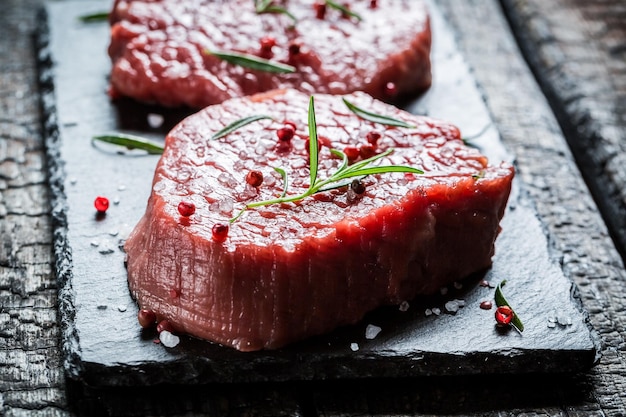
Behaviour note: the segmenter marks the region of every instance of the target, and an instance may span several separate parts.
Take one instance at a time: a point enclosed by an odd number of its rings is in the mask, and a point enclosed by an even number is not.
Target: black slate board
[[[471,277],[440,296],[414,299],[405,313],[394,307],[383,307],[367,315],[361,323],[275,351],[244,353],[187,337],[173,350],[154,343],[156,333],[141,331],[136,321],[137,307],[128,292],[121,243],[144,211],[157,156],[123,156],[94,147],[89,139],[94,135],[112,131],[138,134],[158,140],[186,112],[165,110],[124,100],[113,104],[105,95],[110,64],[106,52],[109,37],[107,23],[82,24],[76,17],[111,7],[107,1],[69,1],[50,4],[41,16],[40,51],[42,96],[55,229],[55,246],[66,371],[71,378],[96,386],[299,380],[345,378],[443,375],[574,372],[589,368],[598,360],[599,343],[578,300],[574,284],[562,274],[558,261],[550,252],[547,239],[521,184],[516,184],[497,244],[493,267],[483,276]],[[451,120],[468,136],[485,130],[475,142],[492,160],[511,159],[503,147],[482,98],[467,67],[454,45],[453,34],[432,5],[434,44],[433,54],[434,84],[427,94],[406,107],[411,111]],[[527,326],[525,332],[501,331],[494,325],[493,312],[479,309],[480,301],[493,298],[493,289],[477,285],[481,278],[496,283],[506,278],[505,294]],[[97,217],[92,202],[97,195],[107,195],[113,203],[106,216]],[[445,313],[445,302],[458,298],[466,303],[456,314]],[[365,339],[365,328],[369,323],[383,328],[373,340]],[[147,121],[152,113],[164,116],[163,126],[153,129]],[[425,314],[438,308],[442,314]]]

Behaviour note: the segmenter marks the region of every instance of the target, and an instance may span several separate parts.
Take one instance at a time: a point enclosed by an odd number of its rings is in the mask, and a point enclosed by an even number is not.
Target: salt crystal
[[[454,314],[459,310],[459,306],[456,301],[457,300],[452,300],[447,302],[446,302],[444,307],[447,312]]]
[[[365,335],[366,339],[370,339],[369,340],[373,339],[379,334],[382,329],[380,327],[370,324],[366,327]]]
[[[432,313],[438,316],[439,315],[441,314],[441,309],[436,307],[432,309]]]
[[[440,294],[442,295],[446,295],[448,293],[448,289],[447,287],[444,287],[440,288]]]
[[[358,343],[351,343],[350,348],[353,351],[357,351],[359,350],[359,346]]]
[[[117,191],[123,191],[127,188],[126,187],[125,185],[119,185],[117,189],[119,190]]]
[[[425,315],[428,316],[429,316],[433,314],[433,311],[430,309],[426,309],[425,311]]]
[[[97,308],[99,310],[105,310],[107,309],[107,305],[98,305]]]
[[[399,311],[404,312],[408,311],[408,310],[410,306],[408,302],[407,301],[403,301],[399,306]]]
[[[90,244],[93,247],[97,247],[99,246],[99,242],[94,240],[95,241],[91,241]]]
[[[118,306],[118,311],[123,312],[127,311],[127,307],[123,305],[119,305],[121,306]]]
[[[114,205],[118,205],[120,202],[120,198],[118,197],[114,197],[113,202]]]
[[[231,175],[227,173],[223,172],[218,177],[218,181],[222,184],[231,188],[237,187],[238,183],[235,178]]]
[[[459,282],[454,282],[454,284],[453,284],[455,289],[461,289],[463,288],[463,284]]]
[[[75,177],[71,177],[73,178],[69,178],[71,179],[69,180],[71,185],[73,185],[77,183],[77,179]]]
[[[567,326],[572,324],[572,321],[570,317],[569,316],[565,316],[562,315],[558,316],[557,317],[557,323],[562,326]]]
[[[157,128],[161,127],[164,121],[164,117],[162,115],[153,113],[149,113],[147,116],[147,120],[148,124],[151,128]]]
[[[238,160],[233,164],[233,168],[237,171],[241,171],[244,170],[245,166],[245,165],[242,160]]]
[[[118,235],[119,233],[118,231],[114,230],[110,231],[109,230],[109,235],[114,237]]]
[[[460,307],[464,307],[465,305],[465,300],[461,299],[457,299],[455,300],[458,306]]]
[[[220,212],[225,214],[229,214],[233,211],[234,203],[232,199],[226,198],[228,199],[221,200],[219,203],[219,210]]]
[[[556,323],[554,322],[548,322],[547,325],[548,328],[554,328],[556,327]]]
[[[176,346],[180,343],[180,338],[177,336],[166,330],[160,331],[159,338],[160,341],[165,347],[172,348]]]

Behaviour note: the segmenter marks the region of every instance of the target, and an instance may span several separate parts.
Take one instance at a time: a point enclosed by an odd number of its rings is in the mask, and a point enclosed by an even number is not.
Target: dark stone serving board
[[[161,140],[167,130],[186,113],[142,105],[126,99],[113,104],[106,95],[109,61],[106,52],[109,34],[106,22],[81,24],[77,16],[110,8],[109,1],[68,1],[50,4],[41,16],[40,51],[42,97],[53,209],[56,260],[66,371],[71,378],[96,386],[172,384],[442,375],[575,372],[591,367],[598,359],[599,345],[571,281],[564,276],[557,259],[551,255],[542,227],[520,184],[516,184],[497,244],[493,267],[483,276],[469,278],[441,296],[413,299],[407,312],[394,307],[383,307],[367,315],[361,323],[275,351],[244,353],[192,338],[182,337],[179,345],[171,350],[155,342],[156,333],[141,331],[136,319],[137,308],[127,289],[122,242],[144,211],[157,156],[124,156],[92,145],[91,136],[108,132],[126,132]],[[503,147],[476,84],[455,45],[452,32],[433,5],[434,61],[434,84],[428,93],[407,107],[410,111],[447,119],[457,124],[467,137],[483,132],[474,142],[493,160],[512,159]],[[495,326],[494,311],[479,309],[480,301],[493,299],[494,289],[477,285],[482,278],[494,283],[506,279],[505,294],[527,326],[522,335],[514,330],[502,331]],[[98,217],[92,203],[97,195],[108,196],[113,203],[105,216]],[[446,300],[464,299],[465,305],[454,314],[444,312]],[[383,329],[375,339],[367,340],[364,332],[369,323]],[[163,127],[153,129],[147,121],[152,113],[164,116]],[[442,314],[425,314],[439,308]]]

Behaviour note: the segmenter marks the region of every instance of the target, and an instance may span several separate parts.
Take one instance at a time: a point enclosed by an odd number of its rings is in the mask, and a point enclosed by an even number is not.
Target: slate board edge
[[[53,59],[49,45],[50,29],[47,10],[43,8],[38,14],[40,31],[37,35],[43,132],[45,136],[54,234],[55,265],[59,287],[59,308],[65,369],[70,377],[90,385],[128,385],[144,384],[148,381],[142,377],[151,364],[113,366],[84,362],[80,354],[80,342],[77,330],[71,323],[75,313],[74,292],[72,285],[72,253],[67,237],[67,201],[64,191],[66,176],[60,152],[61,137],[56,114]],[[420,357],[420,352],[413,352],[405,357],[397,357],[388,362],[393,366],[385,370],[374,366],[369,376],[360,371],[356,372],[348,365],[335,369],[326,367],[320,377],[325,377],[329,371],[341,378],[408,376],[422,376],[435,375],[428,370],[431,363],[441,361],[437,375],[467,375],[480,372],[476,366],[449,369],[444,366],[445,358],[448,354],[429,353],[428,358]],[[590,328],[594,349],[573,351],[564,363],[558,352],[545,351],[546,364],[541,371],[548,373],[560,373],[564,368],[569,372],[578,372],[596,364],[599,358],[599,338],[591,326],[588,313],[583,309],[577,288],[572,281],[572,296],[584,316],[585,324]],[[189,376],[181,374],[190,358],[186,357],[182,360],[175,360],[157,365],[161,371],[166,370],[161,379],[150,376],[149,383],[167,383],[173,380],[168,376],[180,375],[173,381],[181,383],[232,382],[248,382],[268,380],[267,375],[253,373],[245,377],[240,376],[216,380],[204,373]],[[298,365],[306,365],[301,376],[302,380],[320,379],[314,361],[307,361],[303,355],[293,354],[285,363],[286,369]],[[193,369],[209,369],[212,365],[209,359],[196,357],[191,359],[194,365]],[[276,381],[294,379],[280,369],[272,368],[277,370],[270,380]],[[484,360],[485,354],[493,355],[492,351],[463,356],[469,360]],[[511,373],[528,373],[537,368],[518,367],[509,369]],[[352,359],[367,360],[367,353],[363,352],[353,355]],[[95,380],[89,377],[92,373],[99,374]],[[245,362],[252,364],[263,362],[249,361],[247,357]],[[523,355],[525,350],[521,350],[513,355]],[[501,356],[503,360],[509,359],[509,354]]]
[[[592,324],[589,312],[584,308],[582,296],[580,290],[572,278],[569,274],[564,274],[567,279],[571,282],[571,299],[575,302],[576,306],[583,316],[585,324],[589,330],[590,336],[595,350],[595,354],[592,366],[598,365],[602,355],[602,338]],[[562,269],[562,255],[558,252],[553,243],[547,226],[544,221],[537,213],[535,203],[531,197],[524,189],[524,185],[516,178],[516,182],[520,188],[520,195],[524,196],[518,198],[531,203],[533,212],[541,225],[548,242],[547,249],[551,258],[557,262]],[[434,3],[435,0],[426,0],[432,12],[442,14],[438,7]],[[457,28],[447,24],[449,30],[453,32],[455,40],[462,35]],[[514,13],[509,3],[505,1],[505,5],[504,10],[509,14]],[[477,81],[476,83],[477,87],[483,97],[486,97],[485,92]],[[517,172],[517,162],[514,158],[512,162]],[[490,114],[493,121],[489,105],[486,105],[487,110]],[[514,33],[519,34],[524,32],[517,29]],[[527,43],[522,42],[522,47],[527,47]],[[525,56],[529,53],[525,50]]]
[[[80,348],[79,338],[76,327],[72,323],[75,315],[74,292],[72,285],[72,254],[67,236],[68,232],[68,224],[67,215],[68,205],[64,189],[66,177],[64,166],[61,156],[61,138],[56,109],[56,96],[54,78],[54,65],[50,43],[50,30],[47,7],[41,7],[37,12],[38,30],[35,35],[38,69],[38,75],[42,129],[46,150],[46,167],[48,171],[48,181],[53,233],[53,247],[56,277],[58,287],[59,321],[64,367],[68,375],[78,380],[85,371],[79,354]]]

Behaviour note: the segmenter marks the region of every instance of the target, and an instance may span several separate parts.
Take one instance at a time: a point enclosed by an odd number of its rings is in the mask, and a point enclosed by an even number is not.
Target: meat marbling
[[[347,109],[340,96],[316,95],[316,119],[321,142],[319,178],[328,178],[341,162],[330,154],[329,148],[364,147],[369,132],[380,133],[375,152],[395,150],[381,162],[422,168],[424,174],[389,173],[369,176],[362,181],[366,188],[364,195],[356,198],[344,188],[315,195],[298,202],[250,209],[231,225],[227,239],[222,243],[212,240],[212,225],[226,223],[248,202],[271,199],[283,192],[283,180],[273,167],[282,167],[289,173],[289,195],[304,192],[309,181],[307,109],[309,96],[294,90],[269,92],[210,106],[181,122],[167,135],[165,152],[158,163],[146,212],[125,243],[130,290],[141,307],[155,311],[159,319],[168,319],[175,330],[245,351],[278,347],[360,320],[365,313],[383,304],[393,304],[438,291],[441,287],[490,266],[497,234],[511,187],[513,168],[507,163],[492,165],[475,149],[465,145],[457,128],[444,122],[409,114],[358,92],[345,97],[363,108],[411,123],[415,128],[390,127],[363,120]],[[274,120],[260,120],[249,124],[220,139],[210,140],[211,135],[235,120],[255,114],[270,115]],[[296,133],[288,148],[278,142],[277,132],[287,121],[296,124]],[[246,183],[245,176],[251,170],[260,170],[265,178],[258,189]],[[180,201],[194,202],[196,211],[190,218],[182,217],[176,209]]]
[[[279,13],[256,14],[254,0],[116,0],[110,16],[112,26],[109,52],[113,65],[111,73],[111,94],[129,96],[141,101],[154,102],[167,106],[185,105],[196,108],[218,103],[230,98],[243,96],[278,88],[296,88],[306,92],[341,94],[360,90],[386,101],[392,101],[424,91],[431,84],[430,59],[431,34],[427,12],[422,0],[342,1],[363,19],[345,18],[340,11],[328,7],[322,19],[318,18],[316,7],[325,2],[309,0],[290,0],[279,3],[299,19],[295,25],[289,16]],[[246,53],[293,65],[298,70],[292,74],[274,74],[233,65],[207,54],[206,50]],[[272,38],[276,44],[270,51],[261,47],[262,38]]]

